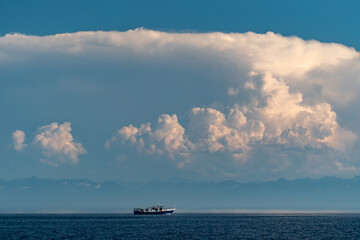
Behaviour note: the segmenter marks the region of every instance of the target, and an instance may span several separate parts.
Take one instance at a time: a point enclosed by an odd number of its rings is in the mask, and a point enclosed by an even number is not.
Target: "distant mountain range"
[[[333,177],[327,177],[316,179],[303,179],[291,180],[281,179],[277,181],[240,183],[232,181],[210,182],[205,182],[174,178],[167,181],[154,180],[145,184],[109,182],[100,183],[84,179],[64,179],[60,180],[33,178],[9,180],[0,180],[0,213],[47,212],[130,212],[135,207],[145,207],[159,202],[170,207],[176,206],[179,211],[184,210],[236,209],[263,210],[271,209],[280,210],[351,210],[360,211],[360,177],[345,179]]]

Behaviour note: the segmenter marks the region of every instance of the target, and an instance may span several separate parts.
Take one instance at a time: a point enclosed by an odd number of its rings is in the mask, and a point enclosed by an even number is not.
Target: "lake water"
[[[131,214],[61,214],[27,215],[23,214],[15,215],[0,215],[0,239],[360,239],[360,214],[354,214],[204,214],[186,214],[176,213],[169,216],[135,216]]]

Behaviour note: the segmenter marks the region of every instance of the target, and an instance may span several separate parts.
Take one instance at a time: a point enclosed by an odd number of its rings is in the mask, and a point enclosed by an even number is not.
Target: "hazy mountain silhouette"
[[[327,210],[331,209],[342,210],[360,210],[360,177],[345,179],[333,177],[327,177],[316,179],[302,179],[292,180],[280,179],[276,181],[239,183],[234,181],[208,182],[194,181],[186,179],[173,178],[166,181],[154,180],[144,184],[136,183],[128,183],[108,182],[100,183],[84,179],[63,179],[59,180],[43,179],[33,177],[28,179],[0,180],[0,212],[6,213],[11,212],[131,212],[131,208],[152,205],[158,202],[171,207],[175,204],[178,209],[196,210],[211,209],[290,209],[299,210],[312,209]]]

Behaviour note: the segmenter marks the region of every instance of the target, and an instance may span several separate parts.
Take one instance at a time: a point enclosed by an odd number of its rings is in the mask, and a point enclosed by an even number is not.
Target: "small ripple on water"
[[[114,215],[110,214],[84,215],[65,215],[0,215],[0,239],[7,239],[360,239],[360,215],[353,214],[313,215],[285,215],[281,216],[271,215],[213,214],[176,214],[169,216],[135,216],[128,214],[122,214]]]

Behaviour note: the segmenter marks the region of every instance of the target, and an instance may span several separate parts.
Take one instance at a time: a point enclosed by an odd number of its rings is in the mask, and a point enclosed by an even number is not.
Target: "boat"
[[[151,207],[145,208],[134,208],[134,214],[137,215],[169,215],[173,213],[176,209],[174,208],[165,208],[164,206],[160,205],[156,205]]]

